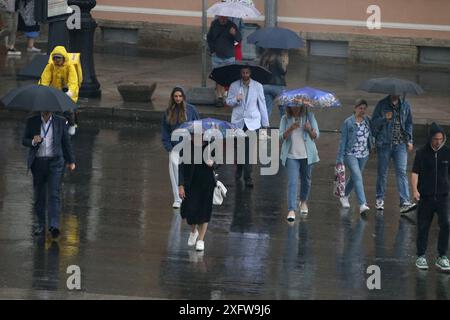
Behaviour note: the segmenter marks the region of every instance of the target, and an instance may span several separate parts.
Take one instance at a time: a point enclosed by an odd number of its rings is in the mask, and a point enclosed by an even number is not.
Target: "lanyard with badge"
[[[52,118],[48,123],[47,127],[46,129],[44,123],[41,123],[42,131],[44,132],[44,136],[42,138],[44,141],[45,139],[46,138],[52,124]]]

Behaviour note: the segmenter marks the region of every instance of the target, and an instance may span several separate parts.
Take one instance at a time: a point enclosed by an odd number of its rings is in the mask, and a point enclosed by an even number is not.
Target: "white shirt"
[[[53,119],[52,116],[46,124],[45,121],[41,116],[42,121],[40,134],[43,139],[43,140],[37,152],[36,157],[52,157],[54,156],[53,147],[53,127],[52,123]],[[45,137],[45,135],[46,130],[47,131],[47,135]]]
[[[304,125],[302,120],[300,127],[294,130],[291,134],[291,141],[292,139],[291,149],[287,157],[291,159],[307,159],[307,153],[304,138],[304,131],[303,127]]]
[[[263,87],[260,83],[252,79],[251,78],[249,85],[248,94],[245,94],[244,89],[242,86],[242,80],[237,80],[231,84],[226,102],[229,106],[233,107],[231,122],[241,129],[245,126],[250,130],[256,130],[264,126],[269,126],[269,122]],[[240,92],[244,94],[245,101],[237,101],[237,97]]]

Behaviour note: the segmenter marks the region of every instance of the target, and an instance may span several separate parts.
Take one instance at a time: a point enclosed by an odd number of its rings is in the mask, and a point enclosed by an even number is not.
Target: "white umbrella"
[[[216,16],[222,16],[238,18],[256,18],[262,15],[256,8],[251,0],[229,0],[224,2],[219,2],[210,7],[207,11],[208,14]]]

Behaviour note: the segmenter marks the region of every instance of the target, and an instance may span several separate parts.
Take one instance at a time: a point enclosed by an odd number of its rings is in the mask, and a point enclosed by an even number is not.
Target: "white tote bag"
[[[213,204],[216,205],[220,205],[223,203],[223,199],[226,197],[227,191],[226,187],[224,186],[222,182],[218,181],[216,182],[216,186],[214,190],[213,199]]]

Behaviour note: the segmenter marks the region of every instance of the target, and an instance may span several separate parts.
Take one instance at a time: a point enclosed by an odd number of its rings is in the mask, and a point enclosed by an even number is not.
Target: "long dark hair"
[[[183,89],[180,87],[174,87],[171,93],[169,102],[167,110],[166,109],[167,115],[167,121],[170,125],[174,125],[178,123],[182,123],[186,121],[187,119],[187,115],[186,96]],[[181,93],[183,97],[183,101],[178,105],[175,101],[174,99],[174,95],[177,91]]]

